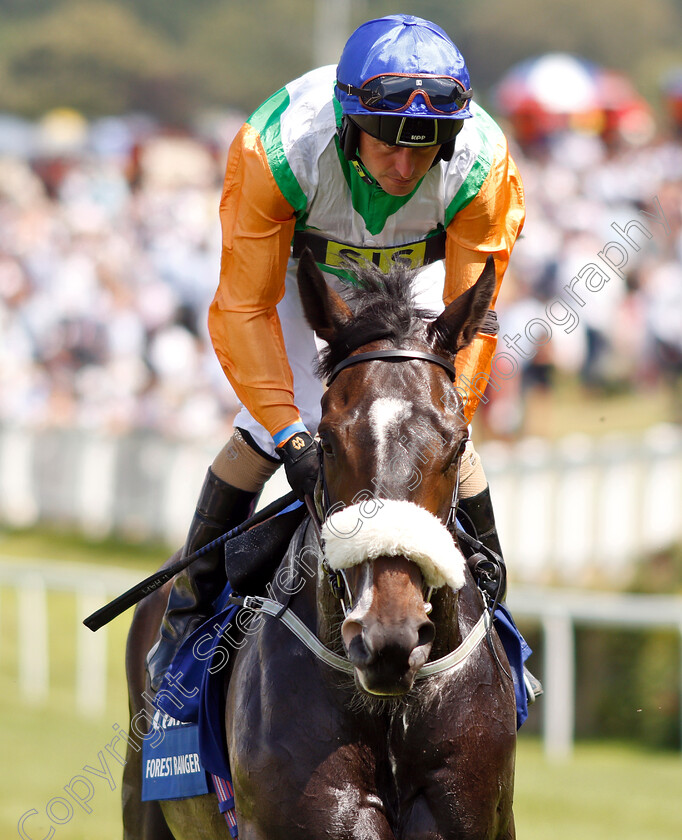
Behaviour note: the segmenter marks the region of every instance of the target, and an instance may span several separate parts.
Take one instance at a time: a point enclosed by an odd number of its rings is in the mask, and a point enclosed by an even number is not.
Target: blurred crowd
[[[219,433],[229,426],[237,401],[211,349],[206,327],[206,313],[217,283],[220,246],[218,203],[226,150],[204,138],[167,134],[147,125],[142,132],[118,121],[85,132],[74,114],[64,113],[53,129],[57,137],[31,157],[4,154],[0,165],[0,422],[28,425],[64,425],[120,432],[151,428],[169,436],[191,439]],[[228,142],[238,120],[223,127]]]
[[[492,390],[487,420],[494,434],[513,436],[523,430],[525,398],[531,389],[548,390],[562,373],[578,380],[588,395],[629,390],[645,393],[661,386],[669,391],[671,419],[682,423],[682,143],[676,139],[653,139],[639,146],[606,143],[597,135],[566,131],[538,145],[514,150],[527,196],[527,222],[518,243],[497,305],[502,334],[526,336],[518,345],[531,358],[519,359],[521,374],[506,382],[502,393]],[[530,322],[543,321],[547,331],[542,326],[526,331]],[[532,345],[528,337],[535,335],[538,344]],[[592,274],[595,268],[604,275]]]
[[[60,115],[50,147],[0,149],[0,423],[28,426],[63,425],[119,432],[148,428],[181,439],[226,435],[236,408],[236,399],[214,355],[206,330],[206,313],[218,280],[220,233],[217,209],[227,146],[241,119],[232,116],[212,135],[171,135],[149,125],[136,134],[124,120],[73,127],[75,115]],[[529,388],[547,388],[558,371],[578,377],[585,387],[599,391],[616,387],[646,388],[662,383],[679,390],[682,373],[682,145],[674,140],[652,139],[642,144],[606,144],[599,136],[566,131],[538,147],[513,150],[527,189],[528,218],[523,238],[518,242],[498,307],[502,334],[523,335],[529,323],[541,318],[552,328],[552,340],[536,347],[521,363],[521,370],[485,408],[491,429],[511,437],[523,430],[523,397]],[[637,218],[653,235],[632,232],[642,248],[629,247],[627,265],[577,310],[571,330],[550,323],[545,310],[584,265],[596,262],[607,241],[619,239],[611,224],[625,225]]]

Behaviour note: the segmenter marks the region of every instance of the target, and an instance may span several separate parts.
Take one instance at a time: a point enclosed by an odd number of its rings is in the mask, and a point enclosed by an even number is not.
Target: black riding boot
[[[506,570],[495,522],[489,487],[487,487],[477,495],[459,500],[457,511],[457,518],[464,531],[494,553],[499,557],[499,567],[484,553],[466,551],[470,569],[478,584],[494,600],[499,590],[499,600],[503,600],[506,593]]]
[[[489,487],[486,487],[483,491],[472,497],[458,500],[457,518],[464,531],[498,556],[494,561],[482,552],[466,552],[468,564],[478,586],[486,592],[493,601],[499,596],[500,601],[504,600],[506,593],[506,570],[495,522]],[[539,680],[524,666],[523,678],[529,703],[533,703],[543,692],[543,687]]]
[[[225,586],[226,578],[223,548],[219,547],[196,560],[175,577],[160,630],[160,638],[148,654],[147,665],[151,686],[154,691],[158,690],[172,659],[186,637],[207,618],[212,603]],[[250,515],[257,494],[238,489],[220,480],[209,467],[189,530],[182,556],[187,556],[241,523]]]

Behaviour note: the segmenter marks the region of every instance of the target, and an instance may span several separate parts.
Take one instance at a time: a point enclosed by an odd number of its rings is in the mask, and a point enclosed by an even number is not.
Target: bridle
[[[264,612],[280,620],[317,658],[336,670],[348,674],[354,673],[354,667],[349,660],[328,649],[288,607],[288,601],[283,605],[267,597],[249,596],[242,598],[232,596],[232,601],[256,612]],[[489,637],[493,616],[484,608],[480,618],[457,648],[439,659],[426,663],[415,676],[419,680],[445,672],[461,665],[476,648],[483,638]],[[398,362],[413,360],[426,361],[444,368],[453,382],[456,376],[455,366],[436,354],[417,350],[386,349],[370,351],[350,356],[338,364],[332,371],[327,382],[328,386],[341,370],[355,364],[377,360],[394,361]],[[322,546],[321,523],[329,509],[326,482],[324,477],[323,456],[320,448],[320,481],[323,498],[321,516],[311,498],[306,495],[305,502],[320,546]],[[327,574],[332,591],[341,602],[344,614],[349,613],[344,598],[345,592],[350,592],[343,569],[339,572],[329,569],[323,560],[323,568]],[[447,525],[454,524],[455,512],[459,482],[459,464]],[[429,590],[425,604],[432,594]]]
[[[457,374],[455,366],[442,357],[435,354],[423,351],[392,348],[393,349],[379,349],[349,356],[336,365],[327,379],[326,384],[328,388],[339,373],[344,369],[359,363],[377,360],[394,361],[424,360],[437,365],[446,370],[452,383],[456,380]]]
[[[391,348],[387,349],[378,349],[348,356],[334,367],[326,381],[327,388],[331,385],[341,371],[357,364],[379,360],[398,363],[406,361],[426,361],[444,369],[453,383],[457,376],[456,367],[450,362],[437,354],[426,351]],[[307,501],[309,512],[319,540],[321,542],[320,526],[330,511],[329,497],[323,462],[324,454],[321,447],[318,449],[322,507],[320,513],[315,506]],[[346,595],[350,596],[350,589],[344,569],[332,570],[323,562],[323,568],[327,576],[332,593],[340,602],[345,617],[352,610],[352,604],[346,605]],[[455,485],[447,520],[445,524],[448,528],[455,525],[456,510],[460,478],[460,464],[458,461]],[[430,601],[433,590],[430,586],[424,596],[425,608],[428,615],[432,607]]]
[[[346,368],[356,364],[378,360],[396,362],[419,360],[437,365],[446,371],[453,384],[458,374],[454,365],[439,355],[425,351],[391,348],[374,350],[348,356],[334,367],[326,382],[328,388],[339,373]],[[456,478],[447,519],[445,526],[455,535],[476,551],[484,551],[487,556],[490,550],[479,541],[457,527],[456,516],[460,479],[461,457],[457,465]],[[322,564],[333,594],[340,602],[345,618],[352,609],[352,604],[346,605],[346,594],[349,599],[351,590],[344,569],[332,570],[323,559]],[[330,510],[328,493],[324,470],[322,447],[318,449],[319,461],[319,471],[322,494],[323,519]],[[314,504],[307,498],[306,502],[319,542],[322,546],[321,533],[321,520]],[[499,598],[499,591],[493,601],[481,588],[485,606],[482,616],[482,620],[489,614],[492,620]],[[424,597],[425,612],[430,613],[432,606],[430,602],[433,589],[429,587]],[[491,623],[486,628],[490,648],[501,669],[507,673],[499,659],[489,636]]]

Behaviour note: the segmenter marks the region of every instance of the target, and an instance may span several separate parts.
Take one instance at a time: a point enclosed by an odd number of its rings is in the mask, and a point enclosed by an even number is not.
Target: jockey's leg
[[[491,567],[486,559],[474,563],[471,570],[479,586],[484,589],[493,600],[497,597],[499,590],[499,599],[504,600],[506,593],[506,570],[496,526],[489,487],[481,461],[470,440],[461,461],[460,481],[457,512],[457,520],[466,533],[476,539],[498,556],[502,567],[499,580],[491,579],[485,570]],[[529,704],[544,692],[540,681],[524,666],[523,677]]]
[[[264,484],[281,464],[270,434],[242,407],[234,420],[235,434],[215,459],[207,476],[183,552],[185,557],[242,522],[248,517]],[[152,688],[157,690],[172,659],[184,639],[205,619],[213,601],[227,582],[223,551],[219,549],[195,561],[175,578],[162,624],[160,639],[148,655],[148,667]],[[313,362],[317,348],[315,336],[304,317],[297,284],[295,263],[291,263],[287,273],[285,294],[277,307],[286,347],[288,361],[294,378],[294,401],[308,430],[314,435],[319,422],[322,385],[313,373]]]
[[[215,459],[206,476],[189,530],[182,556],[187,556],[238,525],[251,515],[262,486],[279,466],[279,461],[264,456],[247,443],[240,430],[236,429],[231,439]],[[197,559],[175,577],[160,629],[160,637],[148,655],[147,664],[152,690],[157,690],[175,654],[186,637],[208,617],[212,603],[225,586],[226,578],[223,549],[220,547]]]
[[[481,461],[470,439],[461,462],[457,518],[466,533],[478,540],[487,548],[494,552],[502,558],[502,552],[496,527],[489,487]]]

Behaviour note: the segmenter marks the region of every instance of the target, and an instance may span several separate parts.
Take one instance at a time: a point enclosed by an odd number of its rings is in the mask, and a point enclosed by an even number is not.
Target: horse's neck
[[[319,638],[328,648],[345,657],[346,653],[341,636],[341,625],[343,621],[343,612],[340,601],[334,595],[326,575],[323,571],[318,577],[315,594],[316,608],[316,630]]]

